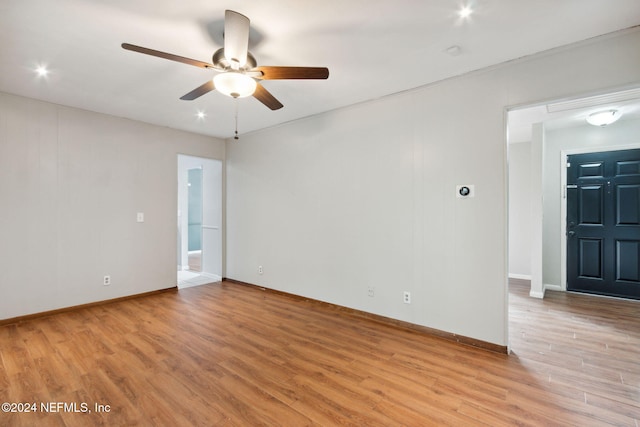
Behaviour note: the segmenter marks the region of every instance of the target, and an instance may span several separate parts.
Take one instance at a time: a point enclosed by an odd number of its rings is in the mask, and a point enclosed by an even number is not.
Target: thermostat
[[[470,198],[474,197],[475,193],[474,189],[474,185],[457,185],[456,188],[456,197],[459,198]]]

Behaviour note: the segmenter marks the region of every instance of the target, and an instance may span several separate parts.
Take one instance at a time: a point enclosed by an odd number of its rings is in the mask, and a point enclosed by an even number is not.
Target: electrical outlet
[[[108,276],[104,276],[103,280],[103,284],[104,286],[108,286],[111,285],[111,277],[107,275]]]
[[[406,291],[404,291],[403,296],[403,302],[406,304],[410,304],[411,302],[411,296],[410,292]]]
[[[262,275],[264,273],[263,266],[261,265],[259,266],[258,267],[258,274]]]
[[[375,288],[371,286],[369,286],[368,289],[368,296],[370,297],[374,297],[375,293]]]

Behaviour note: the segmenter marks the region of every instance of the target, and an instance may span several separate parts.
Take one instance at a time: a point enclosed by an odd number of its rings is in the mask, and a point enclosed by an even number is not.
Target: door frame
[[[211,157],[207,157],[191,154],[177,153],[177,200],[176,221],[178,225],[178,236],[181,240],[186,231],[180,225],[185,217],[184,212],[180,212],[182,204],[181,193],[186,192],[186,180],[180,178],[186,179],[187,170],[199,166],[203,167],[203,196],[206,197],[208,187],[210,191],[215,187],[219,193],[214,199],[219,205],[219,216],[211,223],[210,218],[204,211],[206,210],[205,203],[203,203],[203,227],[201,231],[202,247],[201,269],[199,276],[210,278],[216,281],[224,277],[225,238],[224,231],[225,217],[224,213],[225,207],[225,166],[223,160]],[[184,243],[178,242],[177,255],[179,259],[178,272],[185,266],[182,256],[185,251]],[[208,229],[217,231],[219,235],[208,241],[212,245],[207,245],[207,238],[205,238],[205,224]],[[207,171],[214,172],[213,167],[220,177],[213,182],[208,181]],[[181,165],[184,160],[184,173],[181,177]]]
[[[560,218],[560,275],[561,280],[559,289],[554,289],[555,286],[547,285],[547,289],[567,291],[567,252],[566,229],[567,201],[566,193],[567,177],[567,155],[627,150],[636,149],[640,149],[640,142],[631,144],[610,146],[590,147],[582,147],[578,148],[561,150],[560,157],[560,164],[561,172],[560,176],[561,182]]]

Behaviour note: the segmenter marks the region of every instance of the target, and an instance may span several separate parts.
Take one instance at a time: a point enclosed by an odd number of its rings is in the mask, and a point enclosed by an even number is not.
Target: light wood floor
[[[577,295],[549,293],[544,301],[529,298],[521,283],[513,282],[511,294],[510,325],[513,354],[508,356],[485,351],[381,324],[316,303],[226,282],[124,301],[0,327],[0,402],[51,402],[86,403],[93,413],[0,413],[0,426],[90,426],[159,425],[174,426],[341,425],[374,426],[574,425],[579,426],[617,425],[638,427],[640,416],[640,301],[629,302]],[[94,404],[110,405],[111,412],[96,413]]]

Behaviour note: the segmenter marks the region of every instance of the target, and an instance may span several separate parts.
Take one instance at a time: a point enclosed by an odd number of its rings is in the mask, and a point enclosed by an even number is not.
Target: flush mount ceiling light
[[[591,125],[603,127],[613,123],[619,119],[622,115],[616,110],[607,110],[593,113],[588,116],[585,120]]]
[[[253,78],[239,72],[231,71],[224,73],[218,74],[213,78],[213,82],[217,90],[222,93],[233,98],[244,98],[253,95],[256,89],[257,83]]]

